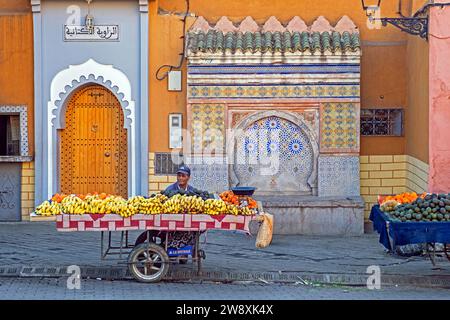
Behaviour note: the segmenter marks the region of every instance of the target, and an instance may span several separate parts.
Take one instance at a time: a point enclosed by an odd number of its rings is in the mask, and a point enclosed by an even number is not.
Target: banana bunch
[[[145,198],[141,196],[136,196],[131,198],[130,198],[127,200],[128,210],[131,214],[132,215],[137,214],[141,211],[140,210],[141,201]]]
[[[115,213],[123,217],[129,217],[134,214],[135,214],[138,209],[137,210],[135,206],[129,206],[127,200],[120,198],[121,199],[116,199],[112,209],[115,210],[111,213]]]
[[[220,199],[208,199],[204,201],[204,213],[210,215],[215,215],[226,214],[228,211],[227,203]]]
[[[142,196],[135,196],[128,199],[128,204],[132,206],[140,206],[141,202],[146,199]]]
[[[175,195],[164,202],[163,207],[163,213],[171,213],[176,214],[183,213],[183,208],[181,204],[182,202],[181,198],[183,197],[182,195],[178,194]]]
[[[105,200],[97,199],[93,199],[87,203],[87,211],[88,213],[97,214],[104,214],[108,213],[107,210],[107,204]]]
[[[56,202],[49,203],[51,202],[48,201],[44,201],[43,203],[36,207],[36,208],[35,212],[38,214],[42,216],[49,216],[58,215],[62,213],[60,204]]]
[[[235,205],[231,204],[227,204],[227,214],[235,215],[239,215],[239,207]]]
[[[199,196],[182,196],[180,202],[181,200],[181,205],[183,213],[184,212],[193,214],[202,213],[204,209],[204,200]]]
[[[256,213],[253,210],[246,206],[242,206],[244,207],[238,207],[238,211],[239,213],[237,214],[242,215],[252,215]]]
[[[141,199],[140,204],[140,213],[147,214],[159,214],[164,212],[164,207],[163,203],[167,200],[167,197],[160,194],[158,196],[146,199],[145,198]]]
[[[88,212],[89,207],[88,202],[81,199],[75,195],[70,195],[63,199],[61,203],[62,209],[62,211],[66,214],[84,214]]]

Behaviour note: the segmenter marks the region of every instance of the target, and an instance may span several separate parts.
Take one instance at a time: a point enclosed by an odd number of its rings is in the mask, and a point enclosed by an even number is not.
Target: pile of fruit
[[[392,208],[389,206],[382,208],[394,222],[429,222],[450,221],[450,193],[448,194],[428,194],[423,197],[419,197],[410,203],[405,203],[399,204]]]
[[[160,194],[153,194],[152,196],[147,198],[142,196],[138,196],[130,198],[128,202],[133,208],[134,213],[151,214],[157,214],[165,211],[164,206],[165,201],[169,198],[167,196]]]
[[[240,202],[238,196],[233,193],[233,191],[225,191],[220,194],[220,198],[225,202],[233,205],[240,206]],[[248,202],[248,203],[247,207],[251,209],[256,209],[258,205],[257,206],[257,202],[254,199],[250,197],[246,197],[246,199]]]
[[[200,213],[204,210],[204,202],[209,200],[204,201],[201,197],[197,196],[191,196],[176,194],[163,203],[163,212],[168,213],[188,213],[188,212],[193,214]]]
[[[385,202],[390,201],[395,201],[400,204],[410,203],[414,201],[419,197],[423,198],[428,194],[424,193],[421,193],[423,194],[419,195],[415,192],[405,192],[403,193],[391,196],[383,196],[385,197],[380,196],[380,205],[383,205]]]
[[[386,201],[385,201],[380,205],[380,209],[385,212],[389,212],[394,210],[400,203],[395,200],[388,200]]]
[[[206,191],[202,191],[194,188],[191,189],[193,190],[187,190],[189,191],[184,190],[164,191],[161,193],[169,198],[171,198],[176,195],[189,196],[194,196],[202,198],[204,200],[210,199],[214,199],[214,195]]]
[[[250,215],[255,214],[254,210],[248,206],[239,206],[225,202],[221,199],[216,199],[210,198],[204,199],[199,195],[190,195],[182,194],[177,192],[170,197],[164,194],[154,194],[149,197],[138,196],[132,197],[127,200],[119,196],[105,194],[71,195],[62,195],[58,194],[52,197],[52,199],[44,202],[36,208],[36,213],[43,216],[49,216],[61,214],[118,214],[123,217],[128,217],[135,214],[179,214],[181,213],[218,215],[222,214],[241,215]]]
[[[43,216],[50,216],[62,214],[62,209],[60,204],[56,202],[44,201],[43,203],[39,205],[36,209],[36,213]]]

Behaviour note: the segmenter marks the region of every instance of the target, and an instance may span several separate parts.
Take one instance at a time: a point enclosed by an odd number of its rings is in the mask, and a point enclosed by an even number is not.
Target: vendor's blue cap
[[[188,175],[189,177],[191,174],[191,170],[186,166],[183,166],[179,167],[179,168],[177,172],[177,174],[179,173],[183,173]]]

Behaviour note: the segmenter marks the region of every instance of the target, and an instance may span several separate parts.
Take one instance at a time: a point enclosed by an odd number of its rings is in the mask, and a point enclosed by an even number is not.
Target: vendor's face
[[[190,178],[190,176],[184,173],[178,173],[177,176],[177,181],[179,185],[184,187],[185,186],[187,185]]]

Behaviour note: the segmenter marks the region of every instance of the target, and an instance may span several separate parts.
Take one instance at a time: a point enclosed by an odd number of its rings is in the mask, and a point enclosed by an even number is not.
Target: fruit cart
[[[411,244],[426,244],[426,251],[433,265],[436,266],[436,256],[443,254],[450,262],[450,221],[434,221],[428,222],[420,221],[409,221],[403,222],[393,218],[388,214],[380,209],[380,205],[373,205],[369,219],[373,222],[374,229],[380,234],[379,242],[389,251],[393,251],[396,247]],[[438,244],[442,244],[442,249],[438,249]]]
[[[137,214],[127,217],[114,214],[85,214],[79,215],[61,214],[56,217],[56,227],[59,232],[82,232],[95,231],[101,233],[101,258],[105,260],[106,256],[119,255],[119,259],[128,254],[127,264],[130,272],[137,281],[144,282],[158,282],[166,275],[171,264],[186,261],[186,257],[191,256],[192,263],[197,264],[197,272],[201,275],[202,267],[202,259],[205,259],[205,253],[200,247],[200,234],[208,230],[215,229],[234,231],[241,231],[250,235],[249,226],[251,221],[258,220],[259,215],[217,215],[195,214],[157,214],[153,215]],[[179,248],[170,247],[171,239],[175,232],[182,233],[189,233],[192,237],[193,243]],[[144,231],[132,244],[129,240],[129,231]],[[114,233],[120,233],[120,245],[112,246],[112,237]]]

